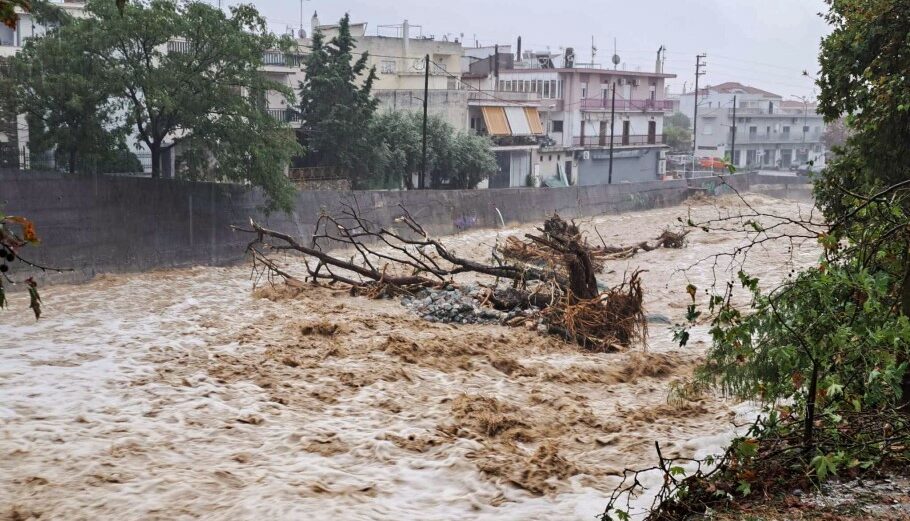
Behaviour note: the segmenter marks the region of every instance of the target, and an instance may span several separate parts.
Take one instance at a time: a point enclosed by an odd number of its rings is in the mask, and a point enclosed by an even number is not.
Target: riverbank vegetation
[[[910,22],[904,15],[910,8],[907,0],[829,0],[826,18],[833,30],[821,44],[820,108],[829,122],[845,117],[848,136],[825,170],[814,178],[816,202],[821,216],[766,216],[753,211],[687,225],[705,230],[737,229],[749,238],[748,244],[723,255],[734,265],[770,241],[817,240],[823,249],[817,266],[792,274],[781,284],[765,288],[761,280],[740,269],[736,281],[709,288],[689,287],[688,323],[677,328],[677,339],[685,346],[691,326],[707,324],[713,341],[706,360],[691,381],[676,390],[679,399],[713,389],[764,404],[761,418],[721,456],[698,461],[671,461],[661,457],[652,471],[664,473],[665,483],[649,513],[649,519],[685,519],[738,502],[748,502],[815,487],[833,478],[847,479],[887,471],[905,472],[910,459],[910,374],[910,213],[910,158],[903,152],[910,137],[910,88],[904,79],[910,70],[905,44]],[[628,493],[638,493],[637,472],[630,472],[604,513],[604,519],[628,517]],[[695,294],[707,291],[708,306],[697,306]],[[736,304],[745,295],[748,307]]]

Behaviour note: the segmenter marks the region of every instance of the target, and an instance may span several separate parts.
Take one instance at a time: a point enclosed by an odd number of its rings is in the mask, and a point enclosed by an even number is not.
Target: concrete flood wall
[[[805,185],[796,178],[760,176],[748,174],[716,178],[545,189],[508,189],[432,191],[299,191],[293,213],[265,215],[260,211],[263,199],[259,191],[235,185],[103,176],[67,176],[58,174],[0,170],[0,208],[7,214],[27,216],[35,222],[43,243],[29,249],[29,258],[43,265],[72,268],[75,272],[60,274],[34,274],[43,279],[64,282],[84,281],[99,273],[142,271],[158,268],[227,264],[240,261],[250,236],[232,231],[230,225],[246,225],[251,217],[269,227],[306,239],[311,234],[321,211],[337,211],[345,201],[356,205],[375,225],[390,225],[402,212],[402,205],[434,235],[446,235],[470,229],[500,226],[500,213],[506,225],[541,221],[554,211],[567,218],[634,211],[679,204],[691,194],[690,186],[717,194],[732,186],[744,192],[756,184],[785,193],[789,186]]]

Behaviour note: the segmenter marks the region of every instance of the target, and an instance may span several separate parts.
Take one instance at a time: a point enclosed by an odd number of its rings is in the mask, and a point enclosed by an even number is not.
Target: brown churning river
[[[755,408],[711,395],[684,405],[667,403],[669,384],[689,375],[709,344],[704,327],[696,330],[688,348],[676,347],[666,320],[681,321],[688,299],[684,289],[689,280],[700,288],[731,276],[724,261],[714,271],[710,261],[679,272],[713,253],[729,251],[744,239],[734,233],[694,232],[684,250],[659,250],[608,263],[601,280],[612,285],[630,270],[643,267],[647,311],[652,317],[649,343],[621,353],[595,354],[529,330],[492,325],[457,326],[425,322],[395,301],[355,298],[340,289],[312,288],[298,295],[270,288],[253,293],[247,267],[193,269],[98,277],[87,284],[44,288],[45,315],[38,323],[31,320],[25,295],[14,294],[0,321],[0,513],[13,519],[309,519],[313,520],[590,519],[601,512],[622,468],[652,465],[654,441],[660,441],[665,454],[689,456],[717,451]],[[698,219],[737,209],[735,199],[723,198],[676,207],[579,221],[587,231],[596,226],[608,243],[625,244],[653,238],[691,211]],[[765,282],[781,279],[793,268],[815,263],[819,252],[812,243],[791,250],[782,241],[751,252],[748,267]],[[487,259],[497,238],[532,229],[474,230],[445,240],[457,253]],[[792,215],[811,206],[751,194],[748,201],[763,211]]]

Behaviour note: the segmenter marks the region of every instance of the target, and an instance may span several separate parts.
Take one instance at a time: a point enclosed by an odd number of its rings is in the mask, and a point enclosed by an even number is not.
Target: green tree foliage
[[[910,170],[910,158],[905,152],[910,134],[910,82],[906,81],[910,73],[910,54],[907,50],[910,30],[910,0],[827,0],[829,7],[826,19],[832,27],[832,33],[822,41],[820,60],[822,69],[818,84],[821,89],[819,108],[830,123],[846,114],[852,135],[844,147],[842,158],[827,167],[837,173],[831,176],[847,188],[872,186],[881,187],[906,179]]]
[[[24,92],[49,92],[47,103],[39,104],[43,117],[54,116],[61,122],[65,116],[85,123],[78,130],[89,137],[115,125],[120,132],[132,134],[151,151],[153,177],[160,177],[162,153],[170,146],[182,148],[188,177],[249,182],[265,188],[272,207],[289,208],[293,188],[284,174],[292,156],[300,152],[291,130],[269,117],[261,101],[266,91],[276,91],[293,100],[292,90],[260,73],[264,52],[273,48],[286,49],[292,43],[268,33],[265,21],[251,5],[234,6],[229,16],[216,8],[201,2],[178,3],[168,0],[128,3],[121,12],[111,0],[90,0],[86,6],[86,18],[76,19],[23,52],[22,67],[29,71],[40,71],[54,82]],[[50,121],[43,127],[51,134],[46,141],[64,148],[77,126],[66,125],[67,136]],[[108,161],[122,157],[122,151],[113,146],[115,154],[104,157]],[[76,143],[104,142],[100,140],[71,139]],[[71,93],[63,92],[67,83],[74,85]],[[40,76],[35,76],[34,86],[42,81]]]
[[[229,17],[219,10],[199,1],[181,5],[167,0],[154,0],[146,4],[129,4],[121,15],[109,2],[98,0],[87,4],[88,17],[83,23],[90,50],[106,67],[105,81],[127,106],[130,123],[152,154],[153,176],[160,172],[160,152],[165,141],[177,135],[195,135],[225,126],[234,126],[262,113],[256,94],[270,90],[288,93],[286,87],[269,80],[257,70],[262,63],[263,52],[279,44],[278,40],[267,33],[264,19],[250,6],[234,7]],[[182,42],[182,48],[167,51],[168,42]]]
[[[83,26],[71,24],[67,15],[56,12],[56,19],[60,25],[56,30],[51,30],[45,37],[29,39],[20,53],[10,60],[10,77],[14,84],[14,98],[17,113],[25,114],[29,127],[31,153],[36,156],[46,152],[56,153],[59,164],[64,164],[70,173],[75,173],[78,165],[83,166],[115,151],[125,149],[125,132],[112,131],[117,123],[114,115],[118,106],[108,83],[97,80],[103,76],[104,64],[85,46],[86,40]],[[42,12],[55,13],[38,8],[43,4],[35,4],[36,18]]]
[[[828,222],[814,223],[788,216],[784,222],[804,238],[816,233],[824,251],[819,266],[804,271],[772,290],[760,291],[757,280],[741,272],[740,283],[752,297],[751,309],[742,313],[732,303],[733,285],[711,299],[713,346],[699,375],[702,382],[716,384],[740,396],[759,397],[771,404],[786,399],[797,405],[805,429],[803,443],[812,448],[814,430],[840,433],[846,413],[873,410],[881,418],[910,399],[908,372],[910,347],[910,159],[905,152],[910,135],[910,84],[905,80],[910,72],[907,38],[910,33],[910,0],[829,0],[827,19],[834,29],[821,45],[820,108],[830,123],[846,115],[846,142],[829,165],[815,180],[816,201]],[[758,220],[747,222],[759,238],[769,233]],[[693,299],[688,318],[694,323],[700,316]],[[816,468],[829,457],[820,453],[814,460]],[[686,341],[686,331],[680,331],[680,341]]]
[[[481,181],[496,172],[497,166],[489,139],[465,132],[458,132],[441,118],[430,115],[427,124],[427,176],[434,188],[473,188]],[[370,133],[373,137],[375,153],[370,162],[370,178],[374,186],[393,188],[405,187],[412,190],[412,177],[420,172],[422,160],[422,114],[390,111],[377,115],[370,126]]]
[[[351,36],[349,16],[345,15],[339,22],[338,34],[327,43],[321,31],[316,30],[313,36],[311,52],[305,63],[306,79],[299,84],[299,107],[303,123],[300,133],[300,142],[308,149],[304,160],[308,166],[328,166],[341,167],[349,172],[355,184],[362,184],[369,172],[369,162],[373,156],[369,131],[369,124],[376,110],[377,102],[371,95],[372,86],[376,79],[375,68],[367,68],[368,53],[363,53],[358,59],[354,59],[355,39]]]
[[[671,147],[673,151],[687,151],[691,146],[691,142],[690,119],[684,114],[678,112],[664,119],[664,142]]]
[[[665,126],[669,126],[674,127],[687,129],[691,128],[691,120],[685,113],[677,112],[665,118],[664,122]]]

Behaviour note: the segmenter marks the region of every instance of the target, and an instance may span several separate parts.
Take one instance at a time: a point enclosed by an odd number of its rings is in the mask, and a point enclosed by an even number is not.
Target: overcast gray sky
[[[368,23],[368,32],[375,35],[376,25],[401,23],[404,19],[423,26],[424,34],[459,36],[463,33],[466,44],[472,45],[475,38],[483,45],[497,43],[514,45],[517,36],[522,35],[524,49],[552,49],[573,46],[581,61],[589,61],[592,35],[598,48],[597,62],[608,64],[613,51],[613,38],[617,40],[618,52],[629,69],[653,70],[657,49],[662,43],[668,47],[666,70],[679,76],[670,82],[673,93],[680,91],[685,81],[688,91],[693,87],[695,54],[707,52],[707,75],[700,80],[702,85],[735,81],[772,91],[785,97],[793,95],[813,96],[813,81],[801,76],[801,71],[816,72],[819,41],[829,28],[817,14],[825,9],[824,0],[559,0],[526,0],[522,2],[487,0],[304,0],[305,28],[309,30],[309,19],[315,9],[322,23],[332,23],[348,11],[353,21]],[[300,0],[253,0],[275,31],[300,24]]]

